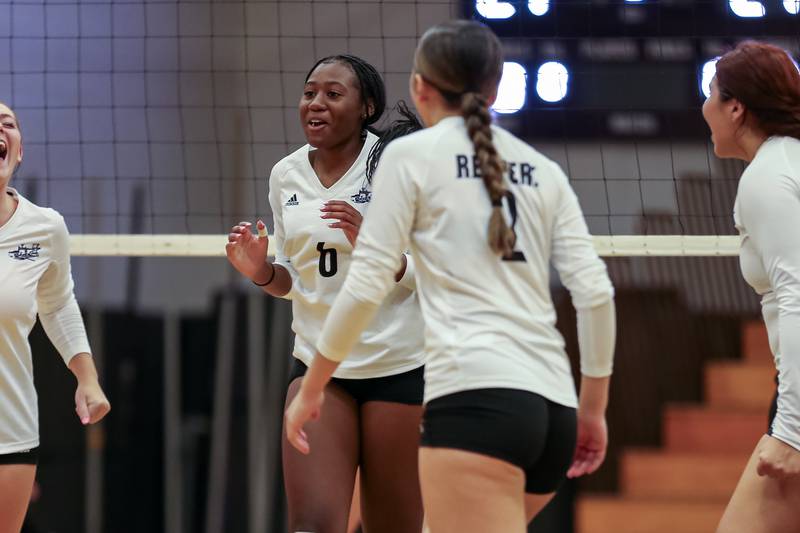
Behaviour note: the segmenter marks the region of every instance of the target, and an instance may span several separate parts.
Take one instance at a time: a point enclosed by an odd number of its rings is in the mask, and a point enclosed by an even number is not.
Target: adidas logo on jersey
[[[297,194],[295,192],[288,200],[285,205],[288,206],[295,206],[299,205],[299,202],[297,198]]]
[[[371,201],[371,192],[366,188],[361,188],[357,194],[351,196],[352,201],[359,204],[367,203]]]

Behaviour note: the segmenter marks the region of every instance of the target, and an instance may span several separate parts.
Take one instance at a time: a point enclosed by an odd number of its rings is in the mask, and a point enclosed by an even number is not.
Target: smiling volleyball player
[[[274,218],[275,262],[266,262],[267,238],[253,236],[250,222],[233,227],[227,247],[228,258],[237,269],[271,295],[291,299],[296,340],[287,403],[295,397],[313,356],[319,333],[346,276],[364,212],[372,202],[372,187],[367,175],[367,159],[378,138],[369,128],[383,115],[386,91],[381,77],[372,66],[355,56],[343,55],[321,59],[309,70],[298,109],[308,144],[280,161],[271,171],[269,196]],[[350,348],[350,360],[340,367],[325,390],[330,408],[329,416],[310,425],[309,430],[324,444],[309,455],[299,453],[284,440],[283,459],[291,531],[310,531],[316,533],[343,533],[346,528],[356,469],[360,469],[363,526],[367,532],[394,533],[419,533],[422,522],[422,507],[417,470],[417,454],[423,390],[422,320],[414,288],[413,260],[398,251],[393,286],[372,327],[362,333]],[[259,222],[256,228],[263,234],[264,224]]]
[[[48,336],[78,381],[75,399],[77,414],[83,424],[96,423],[110,411],[110,405],[99,384],[79,308],[74,297],[68,246],[68,233],[63,218],[54,210],[37,206],[27,200],[9,185],[16,169],[23,159],[23,145],[20,125],[15,112],[0,102],[0,533],[17,533],[24,519],[35,477],[39,443],[37,397],[33,379],[32,356],[28,338],[38,316]]]

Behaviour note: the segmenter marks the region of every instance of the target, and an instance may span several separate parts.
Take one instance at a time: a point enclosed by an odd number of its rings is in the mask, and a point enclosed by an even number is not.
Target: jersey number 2
[[[516,235],[515,227],[518,219],[516,201],[515,197],[510,190],[506,192],[506,198],[511,220],[511,231]],[[503,261],[526,261],[526,258],[523,252],[515,249],[509,257],[503,257]]]
[[[331,248],[325,249],[325,242],[319,242],[316,247],[318,252],[320,253],[319,264],[318,266],[320,275],[324,277],[331,277],[335,275],[338,269],[337,256],[337,252],[335,248]]]

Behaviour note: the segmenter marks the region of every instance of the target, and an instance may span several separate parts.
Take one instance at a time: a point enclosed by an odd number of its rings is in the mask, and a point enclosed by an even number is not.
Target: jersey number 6
[[[331,248],[325,249],[325,242],[319,242],[316,248],[320,255],[318,268],[321,276],[326,277],[331,277],[335,275],[338,269],[337,256],[337,252],[335,248]]]

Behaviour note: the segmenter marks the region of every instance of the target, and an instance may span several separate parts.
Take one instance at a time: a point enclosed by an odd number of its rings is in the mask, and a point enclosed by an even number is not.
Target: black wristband
[[[264,283],[260,284],[253,280],[253,282],[256,286],[263,287],[268,285],[274,280],[276,268],[273,263],[272,265],[271,263],[272,269],[272,273],[268,280]]]

